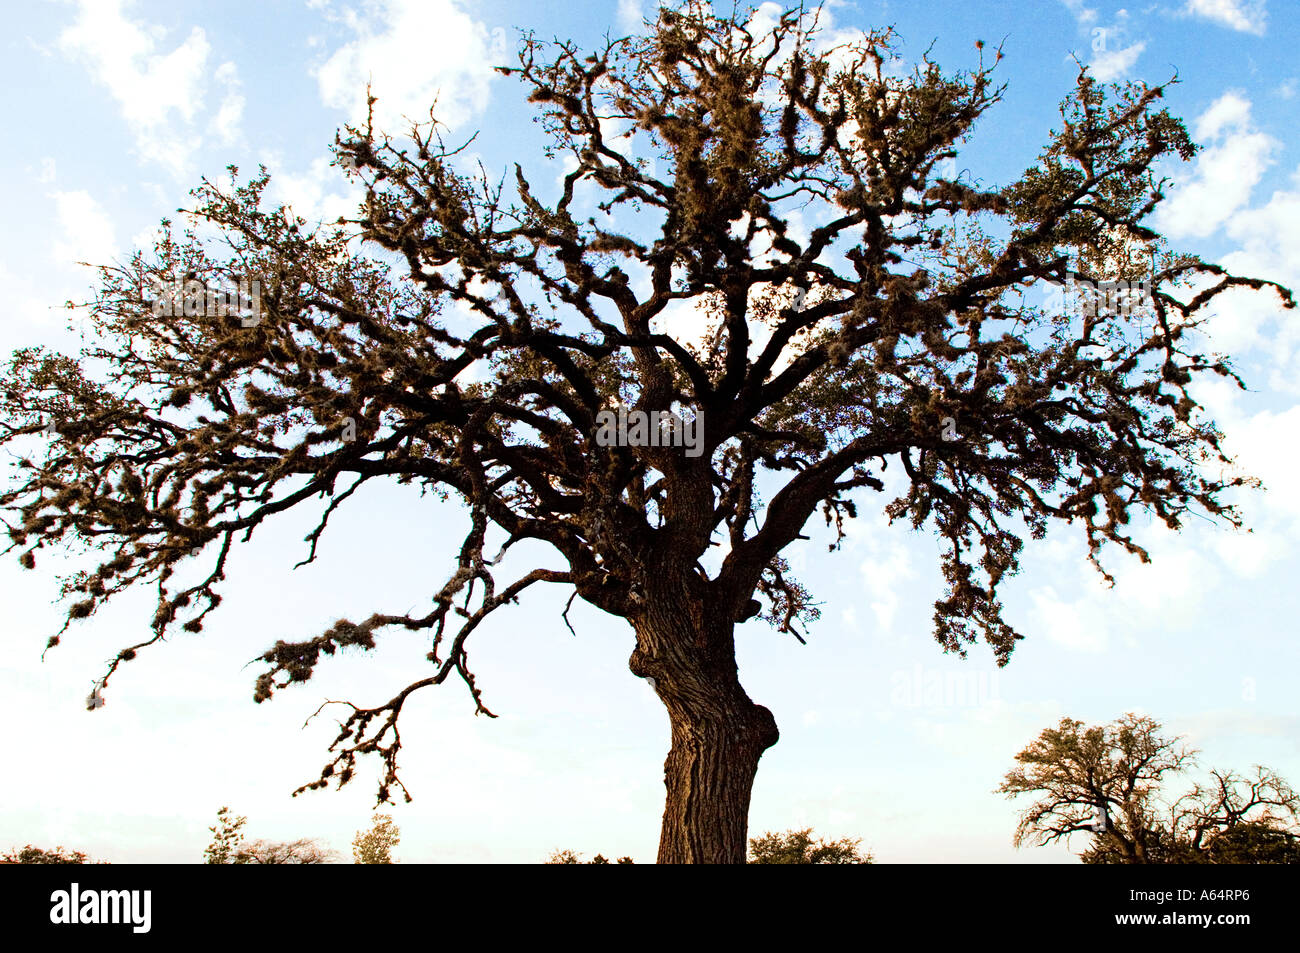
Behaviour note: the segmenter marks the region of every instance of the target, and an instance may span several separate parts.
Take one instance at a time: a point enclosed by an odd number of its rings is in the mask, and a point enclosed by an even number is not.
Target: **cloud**
[[[1173,174],[1176,185],[1169,199],[1160,206],[1155,217],[1158,226],[1171,238],[1204,237],[1214,232],[1249,201],[1252,191],[1272,161],[1272,155],[1281,145],[1276,139],[1256,129],[1251,118],[1251,102],[1238,92],[1228,92],[1215,101],[1197,120],[1194,130],[1197,139],[1211,142],[1199,155],[1190,174]]]
[[[84,64],[97,84],[106,87],[120,107],[142,156],[165,165],[178,175],[184,174],[192,153],[200,141],[191,128],[203,105],[210,45],[202,28],[194,27],[182,42],[166,53],[158,51],[168,32],[164,28],[127,18],[122,0],[79,0],[76,20],[59,35],[58,46],[65,56]]]
[[[1133,66],[1146,47],[1146,42],[1136,42],[1124,47],[1118,47],[1118,41],[1127,28],[1128,12],[1123,9],[1116,12],[1116,23],[1105,27],[1100,26],[1097,10],[1088,6],[1081,0],[1061,0],[1074,17],[1081,31],[1088,34],[1093,57],[1088,65],[1094,77],[1101,82],[1110,82],[1122,79]]]
[[[115,257],[118,251],[113,225],[108,215],[95,199],[85,191],[65,192],[60,191],[51,194],[56,206],[56,217],[62,232],[62,237],[54,242],[53,257],[61,263],[86,262],[92,264],[105,264]]]
[[[1300,277],[1300,189],[1275,191],[1266,205],[1252,209],[1244,209],[1233,216],[1226,226],[1227,233],[1241,244],[1242,259],[1234,259],[1234,265],[1252,265],[1278,274],[1290,281]],[[1300,166],[1296,171],[1295,179],[1300,185]],[[1267,277],[1278,277],[1275,273]]]
[[[1050,640],[1073,650],[1092,653],[1104,651],[1108,644],[1108,629],[1105,619],[1105,606],[1085,598],[1069,603],[1062,600],[1053,587],[1048,586],[1033,591],[1030,595],[1033,603],[1033,611],[1037,621],[1036,630],[1044,632]]]
[[[643,27],[643,13],[641,0],[619,0],[618,7],[618,21],[620,28],[630,33],[637,32]]]
[[[1171,728],[1181,734],[1186,734],[1193,743],[1200,745],[1213,740],[1245,737],[1277,739],[1291,742],[1294,749],[1299,747],[1294,740],[1300,735],[1300,716],[1248,711],[1237,709],[1216,709],[1181,716],[1171,720]]]
[[[1062,0],[1062,2],[1069,10],[1080,25],[1089,25],[1097,20],[1097,11],[1093,8],[1087,7],[1084,0]]]
[[[1274,529],[1284,532],[1288,519],[1295,527],[1300,525],[1300,450],[1293,436],[1300,430],[1300,405],[1293,405],[1288,409],[1277,411],[1261,411],[1248,420],[1235,423],[1227,431],[1225,446],[1241,470],[1263,480],[1266,492],[1253,495],[1249,501],[1252,509],[1262,509],[1269,518],[1251,520],[1263,532],[1263,543],[1269,543]],[[1267,553],[1260,556],[1266,560]]]
[[[1184,12],[1188,15],[1213,22],[1240,32],[1247,32],[1262,36],[1265,32],[1267,15],[1266,0],[1188,0]]]
[[[239,126],[246,101],[242,93],[237,67],[231,62],[225,62],[216,70],[215,77],[225,88],[225,93],[213,125],[223,144],[232,145],[238,140],[240,133]]]
[[[357,37],[339,49],[314,72],[324,104],[348,111],[351,121],[364,121],[366,114],[366,85],[371,84],[377,126],[391,133],[402,133],[411,120],[426,122],[436,100],[436,118],[450,126],[461,125],[487,108],[493,66],[505,63],[506,34],[502,27],[491,32],[462,9],[456,0],[367,0],[361,13],[349,10],[343,17]]]
[[[272,174],[269,197],[278,202],[283,202],[308,221],[336,222],[339,217],[355,217],[365,193],[359,185],[346,179],[342,170],[332,164],[330,157],[318,157],[312,160],[304,171],[299,172],[288,169],[279,153],[266,153],[261,160]]]
[[[1244,289],[1227,293],[1216,305],[1209,330],[1216,346],[1241,342],[1254,347],[1271,371],[1269,385],[1278,392],[1300,395],[1300,323],[1295,320],[1296,311],[1284,311],[1279,296],[1272,290],[1248,291]],[[1239,249],[1224,256],[1221,263],[1234,274],[1273,280],[1293,289],[1300,285],[1300,171],[1299,167],[1293,176],[1297,189],[1275,191],[1264,206],[1237,211],[1225,224],[1228,235],[1239,243]]]
[[[1100,82],[1110,82],[1123,78],[1134,65],[1146,46],[1145,42],[1139,42],[1124,48],[1098,51],[1090,64],[1092,75]]]
[[[896,630],[895,622],[909,583],[918,579],[919,574],[913,558],[917,553],[913,539],[898,532],[898,526],[891,526],[884,512],[860,513],[857,519],[845,521],[846,547],[852,550],[862,549],[866,552],[859,565],[865,603],[874,615],[873,634],[893,639],[909,637],[907,633]],[[886,484],[886,498],[897,494],[905,478],[890,474],[883,474]]]

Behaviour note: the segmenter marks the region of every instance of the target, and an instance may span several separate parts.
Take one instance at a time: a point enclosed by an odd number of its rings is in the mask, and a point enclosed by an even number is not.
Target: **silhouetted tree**
[[[1226,360],[1197,353],[1194,330],[1209,305],[1229,288],[1285,289],[1170,250],[1146,222],[1165,194],[1155,167],[1196,153],[1181,121],[1158,107],[1167,86],[1102,87],[1083,68],[1041,155],[1005,186],[944,173],[976,123],[1003,95],[992,74],[1002,53],[983,50],[973,70],[947,74],[926,55],[909,75],[895,73],[893,31],[873,30],[832,52],[817,34],[814,13],[788,11],[760,30],[745,9],[720,18],[702,1],[659,13],[644,35],[610,40],[590,53],[526,36],[509,75],[521,83],[567,172],[551,196],[552,164],[497,180],[466,172],[434,123],[395,141],[369,123],[340,136],[336,158],[366,193],[357,219],[318,226],[263,201],[268,176],[196,188],[194,216],[217,241],[165,229],[151,252],[103,269],[91,312],[97,337],[82,358],[22,349],[0,380],[0,444],[23,448],[15,482],[0,497],[21,563],[72,540],[93,544],[103,561],[67,580],[69,625],[138,583],[159,587],[152,636],[117,653],[100,684],[176,627],[196,633],[216,606],[231,548],[283,512],[322,504],[307,563],[333,514],[369,481],[409,482],[464,503],[469,525],[454,565],[424,614],[378,612],[266,650],[254,697],[261,703],[342,649],[371,650],[388,629],[428,633],[430,669],[381,705],[348,707],[330,762],[306,789],[351,781],[359,755],[381,756],[380,802],[398,785],[399,715],[412,693],[459,676],[479,713],[492,715],[469,665],[467,640],[489,615],[539,584],[557,585],[632,627],[631,672],[652,681],[671,725],[659,862],[745,862],[750,795],[761,754],[779,739],[775,718],[739,684],[733,630],[756,615],[795,637],[818,610],[781,555],[821,513],[837,546],[859,502],[885,490],[882,472],[893,462],[907,489],[883,507],[891,519],[938,531],[947,589],[935,603],[934,635],[945,651],[962,654],[982,636],[1003,665],[1021,636],[1004,620],[997,588],[1019,565],[1018,519],[1040,538],[1052,520],[1083,525],[1094,565],[1106,542],[1148,558],[1128,527],[1144,511],[1176,529],[1190,513],[1239,520],[1221,492],[1252,481],[1222,476],[1219,436],[1188,390],[1202,376],[1237,378]],[[1144,296],[1102,294],[1073,310],[1034,306],[1026,293],[1075,280],[1075,287],[1145,286]],[[223,292],[240,279],[262,282],[233,312]],[[687,333],[665,334],[666,315],[694,313]],[[618,407],[645,414],[624,431],[609,424]],[[202,575],[185,583],[184,563],[207,558]],[[184,281],[182,302],[157,290]]]
[[[1019,766],[1008,773],[998,791],[1012,797],[1031,793],[1040,795],[1022,814],[1013,840],[1017,847],[1027,843],[1045,845],[1083,833],[1091,838],[1089,849],[1080,855],[1085,863],[1295,863],[1300,798],[1278,774],[1259,766],[1252,777],[1212,769],[1209,783],[1199,784],[1171,803],[1162,798],[1162,788],[1174,776],[1194,767],[1196,752],[1160,734],[1161,725],[1152,718],[1129,713],[1107,726],[1090,727],[1067,717],[1015,756]]]

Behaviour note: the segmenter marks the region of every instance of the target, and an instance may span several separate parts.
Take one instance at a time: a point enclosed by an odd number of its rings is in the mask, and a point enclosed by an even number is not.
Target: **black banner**
[[[599,929],[611,944],[653,928],[646,915],[684,942],[694,935],[686,923],[704,917],[703,933],[790,928],[812,934],[970,939],[991,938],[1007,929],[1040,928],[1076,937],[1202,933],[1230,941],[1256,932],[1294,934],[1297,879],[1294,867],[1178,866],[1121,867],[1049,866],[866,866],[798,875],[759,870],[723,877],[721,871],[653,875],[649,870],[583,874],[581,864],[566,872],[546,865],[470,867],[399,865],[382,868],[342,865],[226,871],[210,866],[0,866],[0,912],[8,936],[59,935],[91,940],[112,933],[114,945],[191,940],[337,940],[351,935],[377,944],[387,937],[428,930],[431,923],[473,922],[484,935]]]

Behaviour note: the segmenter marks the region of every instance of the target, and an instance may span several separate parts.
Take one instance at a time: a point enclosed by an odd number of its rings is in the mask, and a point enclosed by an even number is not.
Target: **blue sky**
[[[881,862],[1071,862],[1066,848],[1013,850],[1016,805],[992,793],[1018,750],[1064,715],[1102,723],[1130,710],[1149,713],[1200,749],[1206,766],[1268,765],[1300,784],[1295,540],[1300,529],[1300,323],[1268,296],[1225,298],[1208,326],[1215,346],[1234,355],[1252,391],[1209,385],[1199,391],[1243,469],[1262,478],[1268,490],[1240,498],[1252,534],[1194,521],[1179,535],[1148,527],[1151,566],[1111,553],[1112,590],[1087,565],[1078,528],[1061,527],[1028,548],[1024,571],[1004,591],[1009,618],[1028,636],[1001,672],[981,646],[965,662],[944,656],[929,636],[932,602],[941,592],[934,539],[884,522],[880,500],[867,500],[842,552],[828,555],[820,537],[787,555],[823,606],[806,647],[753,622],[738,631],[742,679],[752,697],[774,711],[783,737],[762,759],[750,831],[811,826],[824,835],[861,837]],[[75,261],[108,261],[142,245],[202,177],[269,166],[274,196],[310,219],[351,214],[357,199],[327,149],[372,82],[384,125],[436,112],[491,170],[519,161],[541,178],[540,134],[512,81],[490,73],[523,28],[588,44],[634,29],[649,3],[385,2],[137,3],[33,1],[10,13],[3,69],[10,147],[0,155],[7,227],[0,231],[1,352],[38,343],[75,353],[85,329],[61,302],[86,298],[92,276]],[[344,853],[374,804],[370,772],[344,790],[288,795],[317,774],[332,733],[329,718],[303,723],[326,697],[377,703],[424,671],[422,642],[393,634],[370,656],[331,659],[310,683],[254,706],[250,660],[276,640],[312,636],[338,618],[419,606],[442,581],[465,521],[458,509],[395,487],[360,494],[336,521],[316,564],[295,571],[312,514],[288,514],[232,559],[225,604],[201,636],[180,636],[122,669],[96,713],[83,700],[106,659],[138,636],[152,614],[148,592],[122,600],[72,631],[42,664],[39,652],[61,621],[51,560],[34,573],[0,565],[0,718],[12,728],[0,778],[0,844],[65,844],[114,861],[198,861],[219,805],[247,814],[252,837],[319,836]],[[947,70],[974,66],[976,39],[1003,44],[1005,100],[983,119],[960,162],[989,185],[1008,182],[1035,159],[1082,59],[1105,81],[1181,79],[1166,98],[1206,151],[1168,172],[1177,185],[1155,222],[1179,247],[1300,289],[1300,79],[1297,8],[1284,0],[1178,0],[1130,7],[1081,1],[860,3],[828,6],[829,35],[894,24],[905,63],[929,48]],[[403,861],[538,862],[556,847],[654,860],[668,722],[653,692],[626,669],[633,635],[621,621],[577,607],[573,636],[559,619],[563,596],[541,593],[495,618],[473,638],[473,658],[495,720],[474,717],[467,695],[452,683],[424,693],[404,713],[405,780],[416,801],[395,806]],[[952,674],[967,678],[972,693],[936,700],[914,689]]]

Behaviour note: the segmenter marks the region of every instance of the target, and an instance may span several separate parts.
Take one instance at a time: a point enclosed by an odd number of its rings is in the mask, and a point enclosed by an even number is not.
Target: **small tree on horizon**
[[[204,854],[204,864],[237,864],[245,862],[243,828],[248,820],[246,816],[235,815],[227,805],[218,809],[216,824],[209,829],[213,837]]]
[[[21,848],[16,848],[0,855],[0,863],[13,864],[62,864],[67,865],[108,864],[108,861],[89,861],[87,854],[81,851],[67,851],[60,845],[51,850],[44,849],[28,844]]]
[[[561,850],[557,849],[551,853],[547,860],[542,863],[546,865],[561,865],[590,864],[594,865],[609,864],[609,860],[599,853],[590,861],[582,862],[580,854],[568,849]],[[635,863],[631,857],[625,856],[617,859],[616,864],[622,865]]]
[[[749,864],[873,864],[872,853],[859,850],[860,839],[847,838],[831,841],[821,838],[813,840],[811,827],[779,833],[770,832],[750,840]]]
[[[1082,67],[1043,148],[1019,176],[999,185],[946,170],[1003,91],[993,76],[1002,54],[978,44],[970,69],[947,73],[926,54],[909,74],[896,74],[893,30],[872,30],[832,50],[817,32],[817,11],[787,10],[759,29],[749,6],[722,17],[692,0],[658,13],[642,35],[609,40],[590,52],[526,35],[507,75],[519,83],[549,140],[540,162],[522,160],[498,180],[465,166],[435,120],[396,140],[368,121],[339,135],[336,159],[366,195],[355,219],[317,225],[264,200],[269,175],[198,187],[190,217],[204,227],[177,236],[167,221],[152,250],[100,269],[91,343],[81,357],[21,349],[0,377],[0,446],[18,448],[16,475],[0,499],[17,559],[30,570],[43,549],[87,543],[98,562],[66,579],[67,628],[134,586],[157,586],[152,633],[114,656],[99,684],[177,629],[198,633],[218,604],[231,550],[289,510],[316,509],[304,562],[311,562],[332,516],[371,480],[408,484],[462,504],[466,529],[454,561],[420,613],[358,605],[364,616],[268,646],[254,701],[308,681],[324,657],[373,650],[393,630],[427,635],[429,668],[380,704],[348,703],[328,764],[299,791],[349,783],[361,757],[379,756],[378,802],[399,791],[400,715],[413,693],[459,678],[476,713],[495,717],[469,663],[468,641],[492,614],[541,586],[557,586],[605,614],[629,640],[631,674],[651,681],[670,726],[658,861],[745,863],[751,793],[761,756],[780,738],[775,717],[740,684],[735,629],[755,618],[800,641],[819,609],[784,557],[823,521],[831,550],[863,503],[880,506],[891,521],[937,533],[945,589],[935,601],[933,636],[944,651],[963,655],[982,638],[1003,666],[1022,637],[1004,617],[999,587],[1017,572],[1024,542],[1058,523],[1082,527],[1094,567],[1105,545],[1148,559],[1131,529],[1143,514],[1173,529],[1201,515],[1241,525],[1224,493],[1256,482],[1227,470],[1219,433],[1188,390],[1205,377],[1242,383],[1226,358],[1202,352],[1198,329],[1217,297],[1230,290],[1290,291],[1172,249],[1147,222],[1166,195],[1161,163],[1197,153],[1183,123],[1159,105],[1168,85],[1102,86]],[[645,439],[603,440],[617,408],[697,418],[698,448]],[[1076,310],[1032,304],[1040,290],[1136,283],[1149,293]],[[260,315],[228,311],[217,292],[251,276],[261,282]],[[193,290],[181,309],[155,307],[175,281]],[[665,332],[671,315],[688,315],[686,332]],[[903,489],[885,497],[888,467]]]
[[[394,864],[392,852],[400,840],[400,830],[389,815],[375,814],[370,829],[363,831],[358,831],[353,842],[353,850],[354,862],[358,864]]]
[[[292,841],[277,841],[257,840],[247,845],[241,853],[242,862],[252,865],[322,865],[334,862],[338,856],[337,852],[321,844],[317,838],[300,838]]]

